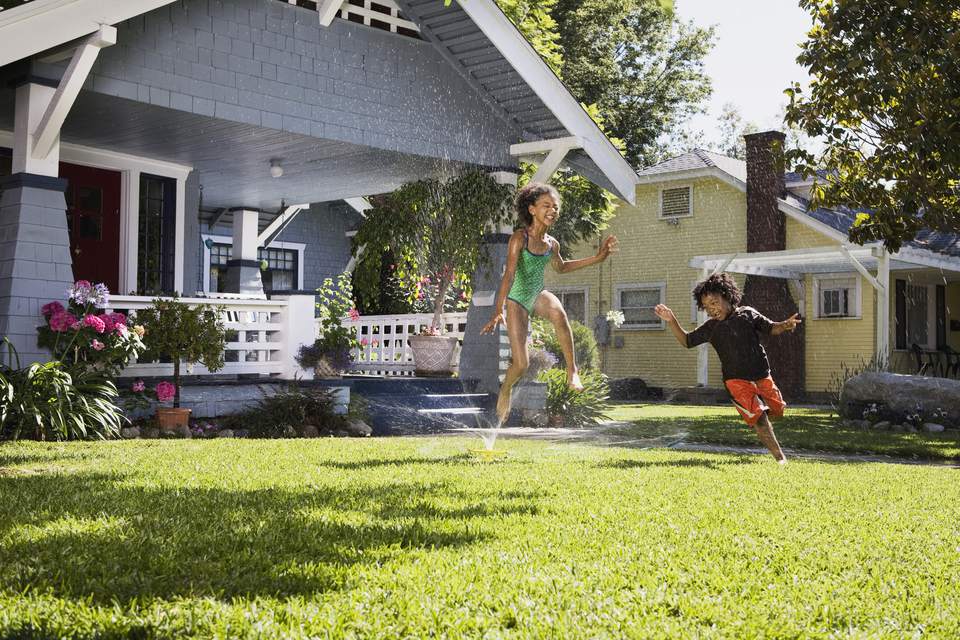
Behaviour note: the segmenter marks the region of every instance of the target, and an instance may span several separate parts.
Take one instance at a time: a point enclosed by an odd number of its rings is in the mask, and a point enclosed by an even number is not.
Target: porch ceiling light
[[[270,159],[270,175],[274,178],[278,178],[283,175],[284,171],[279,159]]]

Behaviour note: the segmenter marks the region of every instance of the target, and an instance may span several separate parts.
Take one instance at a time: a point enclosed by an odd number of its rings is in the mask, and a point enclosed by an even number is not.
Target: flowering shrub
[[[351,350],[358,346],[355,329],[343,326],[343,319],[348,318],[355,320],[360,317],[353,304],[352,282],[349,273],[340,273],[335,286],[331,278],[325,279],[322,286],[317,291],[320,328],[321,335],[312,345],[301,345],[297,358],[298,363],[304,368],[314,368],[322,359],[326,359],[335,369],[344,370],[350,365],[352,359]]]
[[[433,325],[425,327],[420,331],[418,335],[425,336],[432,336],[437,337],[442,336],[444,332],[444,328],[441,326],[431,326]]]
[[[100,311],[109,302],[109,291],[104,284],[92,284],[85,280],[79,280],[69,290],[67,308],[57,301],[49,302],[40,308],[46,324],[38,327],[38,345],[50,350],[54,360],[63,362],[66,367],[99,371],[108,376],[117,376],[130,360],[139,356],[145,348],[142,338],[145,332],[139,325],[129,329],[126,316],[121,313],[108,313]]]
[[[871,423],[874,423],[878,421],[880,417],[880,409],[876,403],[871,403],[864,408],[863,413],[863,419]]]
[[[906,415],[904,419],[906,423],[918,428],[922,426],[925,421],[924,416],[923,408],[921,404],[917,403],[913,412]]]

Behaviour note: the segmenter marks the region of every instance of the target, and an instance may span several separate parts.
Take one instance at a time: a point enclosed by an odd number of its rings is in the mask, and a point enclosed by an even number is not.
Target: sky
[[[787,100],[782,92],[794,80],[806,85],[807,71],[794,61],[799,51],[798,44],[803,41],[812,19],[799,7],[796,0],[674,0],[675,11],[681,20],[703,27],[716,25],[715,46],[705,61],[705,71],[713,80],[713,95],[709,102],[708,115],[695,117],[690,124],[691,130],[704,130],[708,139],[715,139],[717,118],[726,102],[736,104],[745,120],[754,122],[763,130],[778,127],[777,117]]]

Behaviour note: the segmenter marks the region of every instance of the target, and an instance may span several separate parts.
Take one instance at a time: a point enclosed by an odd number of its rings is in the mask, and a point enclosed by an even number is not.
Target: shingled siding
[[[101,93],[207,116],[317,137],[434,157],[496,165],[508,162],[508,145],[519,137],[517,132],[500,120],[430,43],[405,38],[336,18],[329,27],[320,27],[317,12],[272,0],[183,0],[118,25],[118,44],[103,50],[84,88]]]

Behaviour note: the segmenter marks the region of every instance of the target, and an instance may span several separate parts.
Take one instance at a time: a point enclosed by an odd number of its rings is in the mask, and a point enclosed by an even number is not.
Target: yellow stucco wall
[[[699,277],[699,270],[688,267],[692,256],[746,251],[745,193],[712,177],[690,181],[670,183],[669,187],[693,184],[693,216],[681,219],[676,226],[658,218],[660,185],[638,186],[636,207],[623,202],[606,233],[614,233],[620,241],[620,251],[604,263],[569,274],[559,275],[548,270],[546,284],[549,289],[583,286],[588,289],[588,319],[613,307],[614,285],[665,283],[665,303],[671,307],[686,330],[692,330],[697,325],[691,319],[691,287]],[[693,386],[697,379],[697,353],[679,345],[667,328],[659,329],[619,329],[613,334],[624,338],[623,348],[607,347],[604,354],[604,371],[613,378],[639,376],[651,385],[670,387]],[[720,385],[719,361],[710,349],[710,383]],[[596,241],[590,246],[577,246],[574,257],[583,257],[596,252]]]

